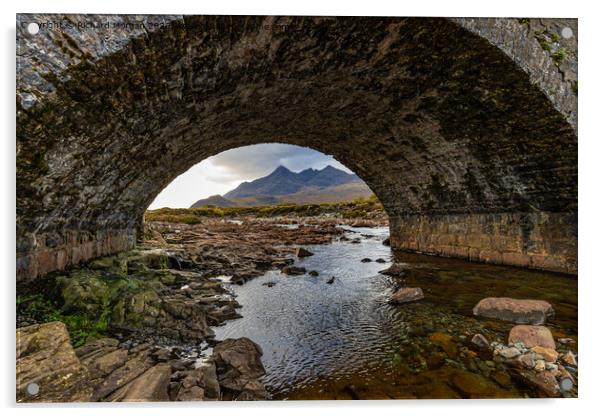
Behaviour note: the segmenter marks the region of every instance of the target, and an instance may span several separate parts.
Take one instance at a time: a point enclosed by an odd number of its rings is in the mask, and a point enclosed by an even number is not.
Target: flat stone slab
[[[421,288],[401,288],[393,294],[389,302],[391,303],[398,304],[410,302],[419,300],[424,298],[423,292]]]
[[[508,321],[521,324],[526,324],[541,325],[545,323],[546,319],[554,315],[554,311],[551,304],[542,300],[538,300],[489,297],[481,300],[473,309],[473,315]]]

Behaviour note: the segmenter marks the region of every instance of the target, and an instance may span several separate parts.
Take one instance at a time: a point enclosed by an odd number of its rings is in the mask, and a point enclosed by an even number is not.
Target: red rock
[[[548,302],[541,300],[515,299],[509,298],[498,298],[490,297],[481,300],[473,309],[473,315],[524,324],[532,324],[539,325],[545,323],[546,319],[554,314],[554,310]]]
[[[296,249],[296,256],[299,257],[307,257],[312,256],[315,254],[306,249],[301,247],[300,247]]]
[[[511,330],[509,334],[508,343],[514,344],[521,341],[526,348],[532,348],[538,346],[548,348],[555,350],[556,346],[552,335],[549,329],[543,326],[523,325],[516,325]]]

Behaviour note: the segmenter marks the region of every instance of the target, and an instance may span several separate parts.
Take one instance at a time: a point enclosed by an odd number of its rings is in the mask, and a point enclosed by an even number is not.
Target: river
[[[471,309],[484,296],[501,296],[547,300],[555,307],[556,315],[548,325],[555,336],[570,336],[577,341],[577,278],[558,274],[412,254],[395,253],[381,242],[388,236],[388,228],[347,228],[346,240],[325,245],[305,246],[314,256],[295,260],[295,265],[317,271],[319,275],[287,276],[278,271],[272,271],[243,285],[232,285],[231,289],[241,306],[241,318],[214,329],[218,340],[245,336],[259,344],[264,351],[263,360],[267,373],[263,380],[274,399],[376,399],[399,398],[502,397],[533,397],[539,394],[513,381],[503,366],[470,350],[470,338],[476,333],[484,333],[491,340],[504,341],[513,324],[473,318]],[[411,304],[391,305],[387,301],[393,290],[401,285],[422,287],[425,299]],[[378,273],[391,265],[394,259],[407,265],[408,271],[403,280]],[[433,334],[445,334],[442,341]]]

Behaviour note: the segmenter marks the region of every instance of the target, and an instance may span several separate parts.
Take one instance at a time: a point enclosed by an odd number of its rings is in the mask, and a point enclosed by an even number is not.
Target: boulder
[[[554,315],[553,307],[547,302],[542,300],[515,299],[509,298],[498,298],[490,297],[481,300],[473,309],[473,315],[513,322],[515,323],[539,325],[545,323],[546,319]]]
[[[391,297],[389,301],[390,303],[397,304],[405,303],[419,300],[424,298],[423,292],[421,288],[401,288],[394,293]]]
[[[214,361],[209,361],[198,368],[188,373],[186,377],[182,381],[176,397],[176,401],[196,401],[219,400],[221,396],[219,384],[216,373],[216,367]]]
[[[87,369],[81,363],[71,345],[68,332],[63,322],[51,322],[47,323],[20,328],[16,332],[16,389],[18,402],[42,401],[47,402],[62,402],[89,401],[93,388],[87,383],[88,375]],[[37,386],[39,390],[35,395],[28,394],[28,385],[33,392]]]
[[[235,394],[235,399],[241,400],[264,399],[269,397],[263,385],[258,379],[266,373],[260,358],[263,354],[260,347],[248,338],[243,337],[236,339],[227,339],[217,344],[213,350],[213,358],[215,362],[220,386],[221,387]]]
[[[167,363],[160,363],[146,371],[134,380],[117,390],[108,397],[108,401],[133,402],[140,402],[169,401],[168,387],[170,382],[171,372],[171,366]]]
[[[315,254],[302,247],[298,247],[300,248],[297,248],[295,254],[296,256],[301,258],[306,257],[312,256]]]
[[[527,348],[532,348],[538,346],[555,350],[556,346],[552,335],[549,329],[543,326],[525,325],[516,325],[510,331],[508,339],[508,343],[514,344],[520,341]]]

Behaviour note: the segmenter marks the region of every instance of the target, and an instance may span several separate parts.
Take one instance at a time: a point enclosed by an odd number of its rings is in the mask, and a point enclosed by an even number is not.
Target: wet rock
[[[68,331],[62,322],[51,322],[49,323],[19,328],[16,332],[16,389],[18,402],[42,401],[53,402],[87,401],[91,398],[92,389],[87,382],[88,374],[87,369],[80,362],[70,343]],[[40,387],[38,395],[33,396],[27,395],[27,386],[34,383]]]
[[[488,349],[490,346],[489,342],[485,336],[481,334],[476,334],[471,338],[471,343],[476,346],[480,349]]]
[[[503,371],[496,371],[492,373],[490,377],[503,388],[511,388],[512,386],[512,382],[511,378],[509,374]]]
[[[513,372],[515,378],[519,381],[527,385],[548,397],[559,397],[560,393],[560,388],[556,379],[552,372],[548,371],[536,372],[525,370],[520,370],[514,373]]]
[[[377,258],[375,261],[375,262],[380,263],[386,263],[386,260],[382,258]]]
[[[559,386],[562,391],[568,391],[572,389],[575,383],[575,381],[573,377],[562,365],[558,365],[558,370],[556,376]]]
[[[523,325],[516,325],[510,331],[508,339],[508,343],[512,343],[521,342],[527,348],[532,348],[538,346],[553,349],[555,350],[556,346],[552,335],[549,329],[543,326]]]
[[[333,276],[327,280],[326,283],[329,284],[333,284],[335,280],[335,277]]]
[[[506,363],[514,367],[523,368],[529,369],[534,367],[536,362],[536,361],[533,354],[523,354],[513,359],[506,361]]]
[[[276,285],[276,283],[274,282],[266,282],[261,284],[264,286],[271,287],[272,287]]]
[[[451,335],[441,332],[435,332],[429,336],[430,341],[438,345],[451,357],[453,357],[457,355],[458,348]]]
[[[171,366],[167,363],[160,363],[144,372],[144,373],[134,380],[117,390],[108,397],[108,401],[140,402],[169,401],[168,389],[170,381],[171,371]]]
[[[536,346],[530,349],[533,353],[540,355],[545,361],[550,362],[556,362],[558,358],[558,352],[552,348],[548,348],[540,346]]]
[[[497,353],[501,356],[506,359],[511,359],[519,356],[520,352],[517,348],[513,347],[508,347],[510,348],[505,348],[497,351]]]
[[[300,248],[297,248],[295,254],[296,256],[301,258],[306,257],[312,256],[315,254],[302,247],[298,247]]]
[[[463,397],[472,398],[488,398],[495,397],[496,393],[499,388],[489,380],[478,374],[464,371],[458,371],[450,377],[454,387],[462,393]]]
[[[569,351],[562,356],[562,361],[566,364],[570,366],[577,367],[578,365],[577,360],[575,356],[572,352],[573,351]]]
[[[306,269],[302,267],[292,266],[287,266],[282,269],[282,273],[286,274],[287,275],[302,275],[306,273]]]
[[[480,300],[473,310],[473,315],[513,322],[515,323],[541,325],[550,317],[554,315],[554,310],[548,302],[540,300],[532,300],[505,298],[496,298],[491,297]]]
[[[308,273],[311,276],[315,277],[319,276],[319,272],[315,270],[313,270]]]
[[[386,246],[390,246],[390,237],[388,237],[384,240],[383,240],[382,244]]]
[[[397,263],[394,263],[388,268],[379,272],[379,273],[395,277],[400,277],[404,275],[406,271],[407,270],[405,265]]]
[[[257,380],[266,373],[260,358],[263,354],[261,348],[247,337],[235,339],[227,339],[217,344],[213,350],[213,358],[215,362],[218,376],[219,383],[221,387],[234,393],[235,397],[241,400],[248,400],[255,399],[259,400],[267,398],[268,394],[263,385]]]
[[[372,262],[372,259],[368,258],[364,258],[360,260],[362,261],[360,262],[365,263]]]
[[[397,304],[405,303],[419,300],[424,298],[423,292],[421,288],[401,288],[394,293],[391,297],[389,301],[390,303]]]

